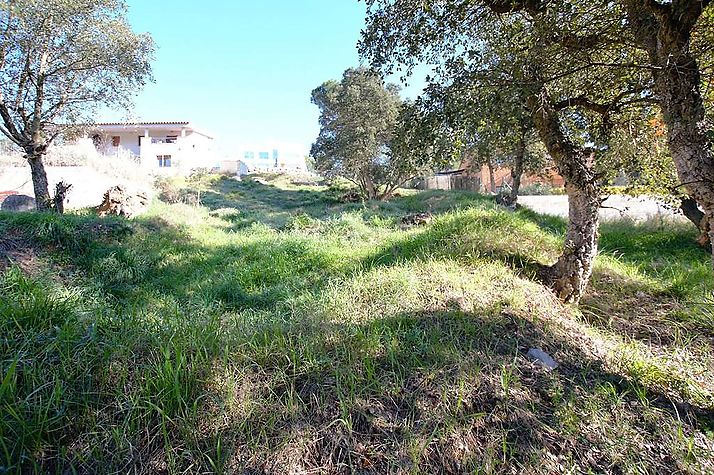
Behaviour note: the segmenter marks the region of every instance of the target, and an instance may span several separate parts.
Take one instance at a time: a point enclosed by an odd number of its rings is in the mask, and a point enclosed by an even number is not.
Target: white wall
[[[123,155],[130,153],[140,158],[141,167],[148,173],[165,174],[189,173],[193,168],[212,168],[216,163],[213,139],[189,129],[178,131],[174,128],[164,128],[153,125],[145,129],[141,127],[117,131],[103,130],[101,134],[102,140],[101,152],[109,158],[117,154]],[[157,156],[171,155],[171,167],[160,167]],[[152,139],[164,139],[169,136],[177,136],[175,143],[153,143]],[[111,140],[116,135],[120,138],[119,147],[114,147]],[[148,136],[144,135],[148,130]]]
[[[116,136],[120,137],[120,148],[124,149],[137,156],[140,156],[139,136],[143,136],[143,133],[131,132],[121,131],[123,132],[109,132],[101,134],[103,152],[109,155],[117,151],[117,148],[112,146],[112,137]]]
[[[193,132],[188,134],[184,137],[180,137],[178,143],[184,162],[184,167],[191,168],[210,168],[214,166],[216,161],[213,139],[207,137],[201,134]]]

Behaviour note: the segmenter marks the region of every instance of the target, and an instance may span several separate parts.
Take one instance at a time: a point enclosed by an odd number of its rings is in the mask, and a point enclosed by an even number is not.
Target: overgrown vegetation
[[[337,193],[324,188],[294,185],[285,177],[263,177],[268,184],[206,176],[188,182],[183,194],[200,196],[200,205],[155,203],[149,215],[131,222],[88,215],[0,214],[0,329],[0,465],[9,472],[152,473],[710,473],[714,470],[714,316],[709,256],[693,243],[693,234],[687,227],[604,223],[592,285],[579,310],[564,305],[534,279],[536,263],[547,263],[558,257],[566,223],[524,210],[511,212],[478,195],[464,192],[415,192],[384,202],[340,204]],[[549,373],[524,357],[535,346],[549,352],[561,365]],[[436,217],[425,227],[404,227],[400,218],[414,212],[430,212]]]

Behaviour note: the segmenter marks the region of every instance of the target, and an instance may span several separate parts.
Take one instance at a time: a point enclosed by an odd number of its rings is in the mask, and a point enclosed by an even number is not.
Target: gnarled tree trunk
[[[30,166],[36,205],[37,211],[46,211],[51,209],[51,201],[47,176],[43,162],[43,153],[33,152],[27,154],[26,157]]]
[[[702,226],[701,223],[710,223],[714,218],[714,152],[708,135],[703,102],[699,89],[700,79],[695,60],[687,54],[681,67],[668,68],[659,73],[656,80],[664,122],[667,126],[667,139],[670,152],[677,169],[679,179],[686,187],[688,191],[701,206],[704,212],[699,228],[704,230],[708,229],[710,241],[714,240],[714,229],[710,226]]]
[[[555,264],[545,270],[543,276],[545,281],[563,301],[570,303],[577,303],[585,292],[592,274],[594,260],[597,254],[599,231],[599,210],[601,203],[600,193],[596,188],[590,187],[582,188],[566,182],[566,187],[569,203],[569,217],[563,253]]]
[[[601,199],[601,191],[592,168],[592,155],[568,139],[562,128],[558,114],[546,89],[542,87],[540,91],[528,99],[528,106],[532,113],[534,125],[549,153],[554,160],[560,173],[564,178],[569,201],[569,218],[563,252],[556,263],[543,271],[543,279],[564,302],[571,303],[578,303],[585,291],[592,274],[594,260],[597,254],[599,222],[598,215]]]
[[[704,212],[700,210],[700,209],[695,199],[687,197],[682,199],[680,205],[680,210],[687,219],[695,225],[700,232],[700,234],[697,240],[698,244],[712,251],[710,233],[710,228],[711,224]]]
[[[708,225],[714,221],[714,150],[709,134],[710,126],[706,124],[704,104],[700,89],[701,76],[697,62],[690,49],[691,34],[707,3],[696,0],[667,3],[650,1],[642,2],[631,0],[627,2],[629,19],[635,38],[648,52],[651,61],[655,67],[652,72],[659,103],[667,130],[667,143],[680,180],[692,198],[702,207],[704,214],[700,228],[708,230],[710,241],[714,242],[714,227]]]

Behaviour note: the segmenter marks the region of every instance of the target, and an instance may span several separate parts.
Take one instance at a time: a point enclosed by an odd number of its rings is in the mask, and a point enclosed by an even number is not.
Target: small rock
[[[557,368],[558,364],[550,355],[539,348],[531,348],[527,353],[527,357],[533,360],[537,364],[548,370],[552,370]]]
[[[17,194],[7,196],[3,202],[0,208],[3,211],[16,212],[31,211],[36,209],[35,200],[33,197],[27,195]]]

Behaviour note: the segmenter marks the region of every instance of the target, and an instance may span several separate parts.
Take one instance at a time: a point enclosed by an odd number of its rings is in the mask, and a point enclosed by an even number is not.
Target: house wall
[[[210,168],[214,166],[216,160],[215,155],[214,144],[214,140],[199,133],[194,132],[186,135],[184,138],[180,137],[178,143],[180,151],[184,161],[183,167],[194,168]]]
[[[112,138],[117,135],[120,139],[120,143],[119,148],[126,150],[134,155],[139,156],[140,154],[139,140],[138,137],[144,133],[142,133],[123,131],[124,132],[108,133],[103,133],[99,134],[101,139],[101,145],[99,151],[106,154],[110,155],[113,153],[117,152],[117,148],[112,146]],[[96,134],[90,134],[90,138],[94,136]]]
[[[537,175],[524,173],[521,179],[521,187],[528,186],[537,183],[545,183],[556,188],[564,186],[564,179],[554,169],[550,168]],[[502,167],[496,167],[494,170],[494,176],[495,188],[503,187],[504,183],[512,185],[511,168]],[[490,190],[490,177],[488,168],[485,164],[478,173],[483,187],[482,191],[486,192]]]
[[[150,173],[171,174],[186,173],[195,168],[212,168],[215,164],[215,157],[213,139],[190,129],[164,128],[153,126],[147,128],[133,127],[129,130],[102,130],[99,134],[102,140],[98,151],[108,157],[119,155],[135,156],[143,169]],[[171,156],[171,167],[160,167],[157,156]],[[177,136],[175,143],[161,143],[156,140],[165,139],[169,136]],[[113,147],[113,137],[119,137],[119,147]],[[96,133],[89,133],[90,138]]]
[[[245,163],[239,160],[224,160],[220,162],[220,168],[221,172],[237,174],[238,175],[245,175],[249,172],[248,168]]]

